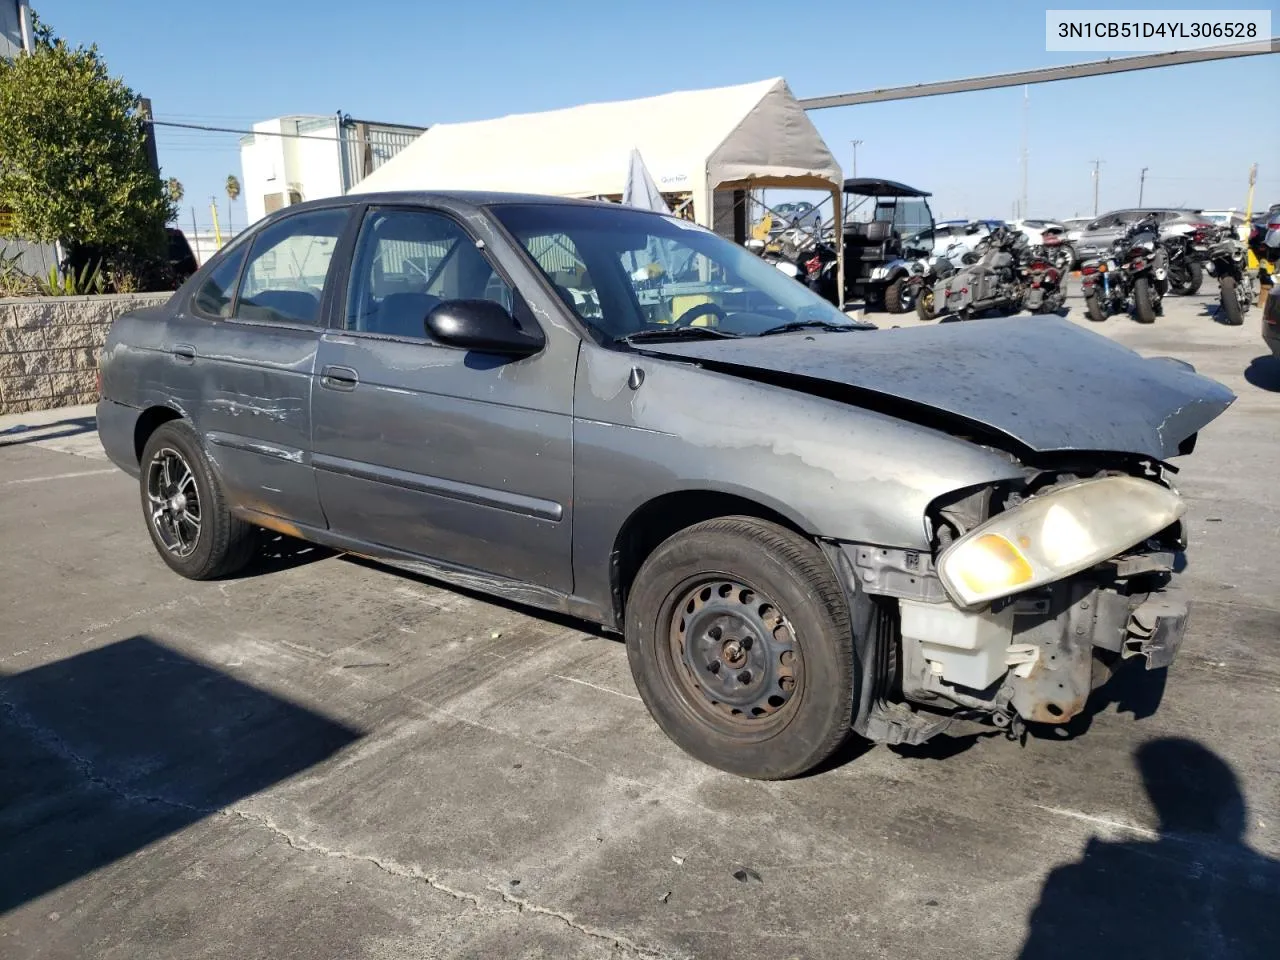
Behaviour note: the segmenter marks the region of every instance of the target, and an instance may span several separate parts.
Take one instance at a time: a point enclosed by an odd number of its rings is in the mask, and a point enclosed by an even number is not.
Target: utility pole
[[[1029,86],[1024,84],[1023,116],[1021,162],[1022,184],[1020,206],[1020,216],[1025,220],[1028,209],[1029,133]]]
[[[1140,186],[1138,206],[1141,209],[1143,205],[1145,178],[1148,168],[1144,166],[1141,170],[1140,179]]]
[[[853,163],[851,176],[856,179],[857,175],[857,149],[864,141],[860,139],[853,139],[850,141],[852,148],[852,155]]]
[[[1093,213],[1094,218],[1098,216],[1099,191],[1100,177],[1100,166],[1103,160],[1096,159],[1091,162],[1094,164],[1093,179],[1094,192]]]
[[[198,265],[203,265],[204,261],[201,256],[198,235],[198,228],[196,218],[196,208],[192,204],[191,211],[193,232],[191,236],[191,241],[196,249],[194,251]]]

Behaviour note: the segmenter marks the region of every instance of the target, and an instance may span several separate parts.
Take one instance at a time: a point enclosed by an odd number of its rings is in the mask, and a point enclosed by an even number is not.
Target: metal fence
[[[349,121],[342,124],[342,149],[344,153],[344,189],[348,190],[413,142],[423,131],[416,128],[391,128],[358,121]]]

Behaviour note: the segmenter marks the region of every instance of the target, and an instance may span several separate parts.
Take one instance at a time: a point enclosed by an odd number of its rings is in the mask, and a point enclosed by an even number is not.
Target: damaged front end
[[[870,739],[888,743],[918,744],[962,721],[977,720],[1017,734],[1025,723],[1063,724],[1083,711],[1091,691],[1105,682],[1122,659],[1142,656],[1149,670],[1167,667],[1174,658],[1187,624],[1187,605],[1170,586],[1178,559],[1185,547],[1180,501],[1168,482],[1169,467],[1149,461],[1086,470],[1029,471],[1024,481],[962,492],[934,505],[929,518],[935,546],[931,553],[852,543],[828,543],[827,551],[856,603],[875,614],[862,617],[858,649],[864,682],[855,730]],[[1134,493],[1157,504],[1137,538],[1102,557],[1111,541],[1128,539],[1129,503],[1121,499],[1110,513],[1086,509]],[[962,583],[953,568],[958,547],[979,538],[996,543],[992,557],[980,556]],[[1038,549],[1067,571],[1038,570]],[[989,586],[1010,575],[1026,577],[1026,585]],[[986,600],[983,590],[1002,594]],[[1085,529],[1092,522],[1106,529]]]

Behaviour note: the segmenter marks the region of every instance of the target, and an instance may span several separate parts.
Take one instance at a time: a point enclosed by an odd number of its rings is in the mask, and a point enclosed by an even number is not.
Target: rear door
[[[444,210],[386,205],[367,209],[355,248],[345,300],[336,306],[337,326],[320,340],[314,403],[313,459],[322,504],[332,530],[356,540],[566,592],[571,591],[572,399],[578,340],[549,335],[543,352],[520,360],[435,343],[427,334],[423,320],[434,306],[451,299],[487,298],[507,306],[523,326],[537,326],[531,312],[470,229]]]
[[[169,322],[168,348],[171,354],[171,393],[191,418],[235,505],[262,518],[276,518],[317,527],[325,525],[310,464],[311,388],[330,267],[349,215],[348,207],[312,209],[272,223],[226,254],[193,295],[187,309]]]

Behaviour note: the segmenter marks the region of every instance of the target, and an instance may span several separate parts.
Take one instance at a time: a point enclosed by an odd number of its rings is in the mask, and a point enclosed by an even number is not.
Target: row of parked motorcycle
[[[1257,228],[1250,231],[1248,240],[1242,239],[1237,229],[1231,226],[1197,225],[1192,231],[1162,235],[1160,220],[1152,215],[1133,224],[1114,243],[1109,255],[1084,261],[1080,266],[1082,287],[1087,315],[1091,321],[1101,322],[1113,314],[1130,311],[1139,323],[1154,323],[1161,310],[1165,293],[1188,295],[1198,291],[1206,272],[1218,281],[1221,321],[1229,325],[1242,325],[1244,315],[1257,300],[1262,282],[1272,283],[1280,251],[1268,245],[1274,238]]]

